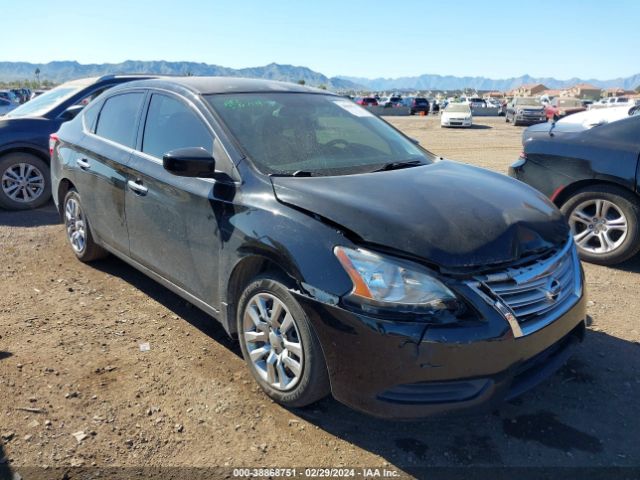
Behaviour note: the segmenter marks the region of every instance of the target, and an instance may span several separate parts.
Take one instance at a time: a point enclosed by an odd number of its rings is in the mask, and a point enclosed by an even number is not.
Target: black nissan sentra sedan
[[[63,217],[70,246],[81,261],[93,261],[111,252],[215,317],[238,342],[252,374],[269,397],[287,407],[305,406],[330,394],[343,403],[380,417],[409,418],[474,407],[491,407],[534,386],[564,363],[574,342],[583,336],[585,315],[583,277],[574,242],[562,214],[541,193],[506,176],[435,157],[382,120],[347,99],[323,91],[292,84],[248,79],[191,77],[180,79],[139,81],[116,87],[101,95],[51,138],[53,195]]]

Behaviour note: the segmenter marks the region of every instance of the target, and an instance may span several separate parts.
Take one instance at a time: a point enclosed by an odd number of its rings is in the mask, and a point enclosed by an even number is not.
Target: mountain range
[[[177,75],[210,75],[260,78],[296,82],[303,80],[307,85],[316,86],[323,85],[332,90],[365,90],[386,91],[400,89],[435,90],[460,90],[466,88],[478,90],[493,90],[506,91],[524,84],[541,83],[550,88],[563,88],[579,83],[588,83],[601,88],[620,87],[627,89],[634,89],[640,86],[640,73],[629,77],[606,80],[574,78],[563,80],[548,77],[540,78],[527,75],[504,79],[493,79],[479,76],[475,77],[463,77],[428,74],[410,77],[368,79],[370,78],[346,76],[329,77],[305,67],[272,63],[266,66],[236,69],[197,62],[141,61],[128,60],[118,64],[81,64],[75,61],[55,61],[43,64],[37,64],[25,62],[0,62],[0,81],[16,81],[34,78],[36,69],[40,70],[40,79],[58,83],[77,78],[103,75],[113,73],[143,73]]]

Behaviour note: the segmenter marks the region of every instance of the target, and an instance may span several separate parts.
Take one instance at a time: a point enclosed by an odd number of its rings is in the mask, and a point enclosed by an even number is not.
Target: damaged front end
[[[363,292],[354,280],[354,290],[348,295],[325,303],[316,292],[296,292],[323,346],[328,366],[334,397],[351,407],[384,417],[411,418],[463,409],[491,407],[532,387],[550,375],[565,362],[573,344],[582,337],[586,313],[582,273],[573,242],[570,238],[561,247],[500,269],[437,273],[437,281],[456,297],[454,303],[442,289],[438,294],[447,298],[434,301],[429,311],[415,307],[409,311],[395,311],[387,305],[352,300]]]

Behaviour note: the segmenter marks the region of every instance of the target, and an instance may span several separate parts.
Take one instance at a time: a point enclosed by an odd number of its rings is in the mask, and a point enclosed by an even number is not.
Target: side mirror
[[[215,161],[211,154],[201,147],[189,147],[170,151],[163,156],[163,166],[165,170],[177,176],[190,177],[213,178],[215,175]]]
[[[60,114],[59,118],[64,121],[69,121],[76,117],[84,107],[84,105],[74,105],[68,108]]]

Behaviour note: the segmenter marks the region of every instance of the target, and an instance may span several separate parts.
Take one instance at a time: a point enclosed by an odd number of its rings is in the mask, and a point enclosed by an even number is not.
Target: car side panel
[[[125,211],[124,192],[127,176],[127,167],[131,154],[131,149],[100,138],[92,134],[87,134],[82,142],[83,148],[75,147],[74,156],[68,167],[74,170],[75,185],[82,199],[83,205],[94,236],[99,243],[105,244],[125,254],[129,254],[129,241],[127,229]],[[89,166],[82,169],[81,165],[88,165]]]
[[[138,184],[147,189],[144,195],[128,186],[125,197],[127,222],[130,236],[132,259],[153,270],[166,279],[214,307],[217,294],[217,276],[221,237],[219,224],[220,218],[227,211],[229,198],[224,187],[211,180],[176,176],[164,170],[161,162],[139,152],[134,152],[131,163],[131,171],[127,180]]]

